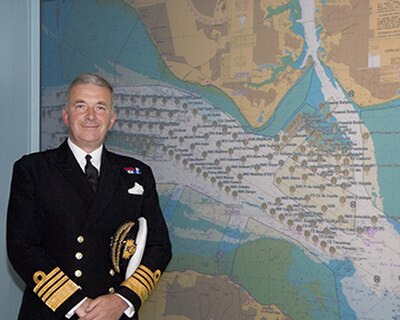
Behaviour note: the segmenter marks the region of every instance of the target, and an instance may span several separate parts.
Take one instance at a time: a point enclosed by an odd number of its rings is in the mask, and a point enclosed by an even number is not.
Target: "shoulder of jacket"
[[[47,159],[51,158],[51,157],[55,156],[56,152],[56,149],[48,149],[44,151],[35,152],[28,154],[23,155],[23,156],[15,162],[19,163],[33,163]]]
[[[142,161],[132,157],[119,154],[112,152],[107,150],[108,154],[108,155],[112,160],[113,161],[118,163],[122,166],[132,166],[144,168],[150,168],[149,165],[148,165]]]

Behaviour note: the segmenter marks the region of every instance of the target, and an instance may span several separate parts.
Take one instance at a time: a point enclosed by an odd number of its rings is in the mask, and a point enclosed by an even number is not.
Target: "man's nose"
[[[93,119],[95,116],[96,115],[94,107],[89,106],[87,109],[87,111],[86,116],[91,119]]]

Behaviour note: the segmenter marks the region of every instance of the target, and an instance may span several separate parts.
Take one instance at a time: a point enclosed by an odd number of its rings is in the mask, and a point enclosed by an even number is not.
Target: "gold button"
[[[112,277],[113,276],[115,275],[115,271],[112,269],[110,269],[109,273]]]
[[[110,294],[111,294],[115,293],[115,289],[112,287],[110,287],[108,291]]]
[[[82,271],[78,269],[78,271],[77,269],[74,273],[74,275],[78,278],[82,276]]]
[[[82,235],[77,238],[78,243],[83,243],[84,242],[84,238]]]
[[[83,258],[83,254],[81,252],[77,252],[75,255],[75,256],[77,260],[81,260]]]

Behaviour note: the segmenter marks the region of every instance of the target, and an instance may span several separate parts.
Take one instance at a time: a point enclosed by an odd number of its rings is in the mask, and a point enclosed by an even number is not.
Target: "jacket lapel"
[[[58,151],[56,165],[64,176],[67,181],[71,184],[76,191],[87,204],[89,206],[93,202],[95,194],[94,194],[88,181],[81,168],[75,158],[66,141],[58,148]]]
[[[92,207],[88,216],[83,226],[83,230],[85,230],[91,226],[104,212],[112,198],[118,179],[120,175],[120,165],[112,161],[112,158],[107,150],[104,147],[103,151],[101,164],[99,184]]]

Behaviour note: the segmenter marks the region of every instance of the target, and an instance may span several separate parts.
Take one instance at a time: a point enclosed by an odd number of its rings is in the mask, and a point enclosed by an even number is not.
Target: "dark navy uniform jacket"
[[[79,302],[85,297],[95,298],[101,295],[116,292],[131,301],[136,311],[135,319],[142,303],[148,297],[171,258],[171,247],[167,227],[160,208],[153,175],[149,166],[135,159],[115,154],[103,149],[99,184],[96,194],[92,189],[68,145],[66,140],[59,148],[24,156],[14,164],[7,218],[7,246],[9,258],[16,271],[26,284],[19,319],[45,320],[62,319]],[[133,275],[125,280],[124,275],[116,272],[112,267],[110,255],[110,244],[111,238],[120,225],[127,221],[134,220],[142,216],[147,219],[148,233],[145,251],[140,265]],[[128,192],[136,183],[144,188],[143,194],[132,194]]]

